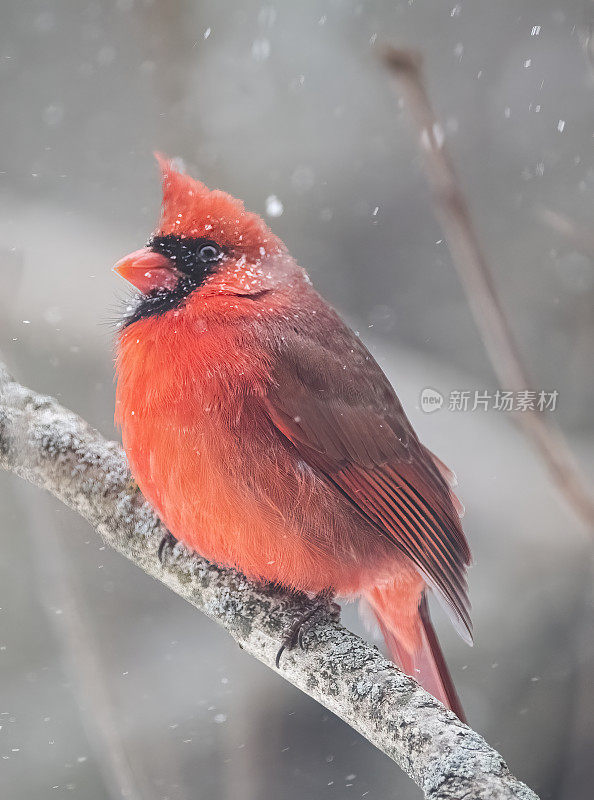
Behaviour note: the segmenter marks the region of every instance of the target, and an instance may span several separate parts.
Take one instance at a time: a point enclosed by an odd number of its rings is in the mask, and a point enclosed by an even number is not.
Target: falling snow
[[[270,217],[275,218],[279,217],[283,214],[284,208],[283,204],[279,198],[276,195],[272,194],[266,198],[265,209],[266,207],[266,214]]]
[[[259,38],[254,41],[252,45],[251,52],[253,59],[258,62],[264,62],[269,58],[271,50],[271,45],[269,39],[265,38]]]

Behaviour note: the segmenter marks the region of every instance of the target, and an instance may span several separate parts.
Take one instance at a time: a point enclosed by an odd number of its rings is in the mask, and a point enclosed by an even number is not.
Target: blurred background
[[[327,298],[347,316],[385,368],[421,436],[457,472],[475,564],[470,577],[477,644],[467,649],[436,609],[437,626],[472,726],[505,756],[512,770],[545,798],[590,799],[594,777],[594,708],[591,540],[556,491],[527,441],[503,412],[420,412],[421,389],[494,391],[497,386],[434,215],[418,154],[417,133],[372,48],[376,38],[422,51],[429,88],[506,309],[539,389],[560,392],[555,415],[590,477],[594,460],[592,354],[594,334],[594,269],[591,238],[594,205],[593,72],[585,49],[594,14],[591,0],[450,0],[303,0],[266,3],[176,0],[25,0],[1,4],[0,349],[14,375],[38,390],[56,395],[110,438],[113,430],[112,338],[127,292],[109,269],[118,258],[143,244],[157,219],[161,196],[153,149],[181,157],[190,173],[245,200],[247,207],[264,215]],[[242,652],[222,630],[111,551],[83,521],[54,500],[11,476],[0,475],[0,786],[9,800],[52,798],[172,800],[378,798],[418,799],[421,793],[396,766],[344,724]],[[349,627],[364,634],[356,609],[349,605],[342,616]],[[557,229],[550,212],[568,218],[576,231],[568,236]]]

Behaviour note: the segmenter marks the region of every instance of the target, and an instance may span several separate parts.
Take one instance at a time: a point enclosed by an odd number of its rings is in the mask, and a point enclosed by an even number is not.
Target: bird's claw
[[[163,537],[160,542],[157,552],[158,558],[161,564],[163,564],[163,556],[165,548],[168,547],[173,548],[178,541],[171,533],[167,532]]]
[[[304,649],[303,638],[303,623],[301,622],[302,618],[300,617],[291,627],[284,637],[275,659],[276,667],[279,668],[281,656],[285,650],[292,651],[297,643],[302,650]]]
[[[319,602],[296,619],[292,624],[288,631],[283,638],[282,642],[275,659],[276,667],[279,668],[281,656],[285,650],[292,651],[297,644],[301,650],[305,650],[304,638],[309,629],[315,624],[317,615],[318,617],[320,612],[328,609],[329,601],[331,610],[337,607],[326,592],[322,592],[314,598]]]
[[[300,626],[297,637],[298,644],[300,649],[304,650],[304,626]]]

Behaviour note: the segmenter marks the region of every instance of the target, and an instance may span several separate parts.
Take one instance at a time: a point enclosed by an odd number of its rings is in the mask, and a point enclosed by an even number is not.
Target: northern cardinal
[[[311,285],[311,280],[261,218],[228,194],[214,190],[176,170],[172,162],[158,156],[164,181],[161,222],[146,246],[118,262],[113,268],[141,293],[122,323],[117,338],[116,417],[134,479],[173,536],[210,560],[239,568],[245,575],[309,593],[364,598],[374,611],[393,660],[463,719],[462,709],[430,620],[426,597],[428,587],[436,593],[464,639],[472,641],[465,571],[471,556],[459,519],[460,505],[451,490],[453,473],[419,441],[389,381],[361,341]]]

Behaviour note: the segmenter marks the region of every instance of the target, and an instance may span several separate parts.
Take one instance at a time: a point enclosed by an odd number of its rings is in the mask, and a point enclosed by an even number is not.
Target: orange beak
[[[116,263],[112,270],[122,277],[143,293],[147,293],[155,289],[173,289],[178,282],[179,274],[170,259],[145,247],[133,252]]]

